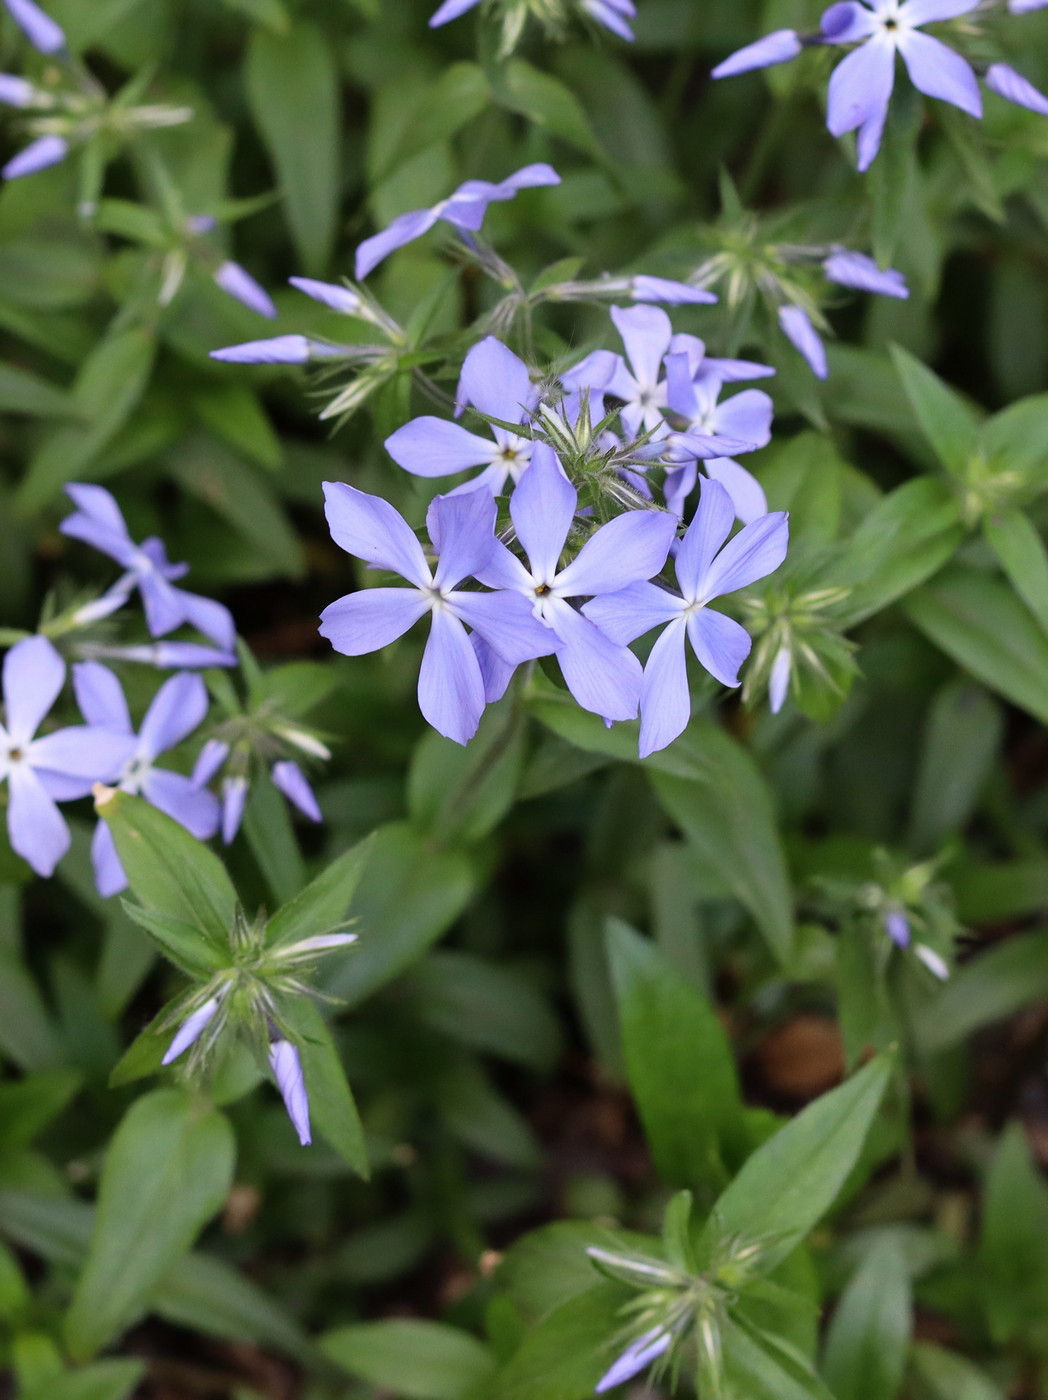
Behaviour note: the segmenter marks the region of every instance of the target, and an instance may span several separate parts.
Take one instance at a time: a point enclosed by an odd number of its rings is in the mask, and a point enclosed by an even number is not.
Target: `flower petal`
[[[716,80],[787,62],[797,57],[802,51],[802,45],[796,30],[782,29],[771,33],[733,53],[713,69],[711,75]]]
[[[472,632],[469,639],[480,666],[483,681],[486,704],[493,704],[504,696],[518,667],[506,663],[487,643],[478,632]]]
[[[5,179],[12,180],[31,175],[63,161],[69,153],[69,144],[63,137],[52,134],[41,136],[13,157],[5,164],[0,172]]]
[[[73,667],[73,682],[77,703],[85,720],[91,725],[96,725],[129,734],[133,732],[130,714],[120,681],[109,668],[95,661],[76,663]]]
[[[501,591],[489,593],[451,593],[448,600],[457,615],[485,640],[501,659],[512,666],[554,653],[560,644],[556,633],[535,616],[533,605],[523,593],[515,591]]]
[[[690,602],[699,597],[714,559],[730,533],[735,521],[735,510],[728,492],[716,481],[708,479],[701,482],[699,503],[695,515],[684,536],[677,554],[675,564],[677,578],[685,598]]]
[[[348,315],[359,315],[362,305],[360,295],[348,287],[319,281],[314,279],[301,277],[291,277],[288,283],[306,295],[335,311]]]
[[[691,716],[691,700],[687,674],[685,643],[686,620],[683,614],[668,625],[655,643],[645,666],[641,702],[640,758],[644,758],[673,742],[686,728]]]
[[[671,1334],[656,1328],[642,1336],[627,1349],[601,1379],[596,1388],[596,1393],[601,1394],[631,1379],[668,1350],[672,1339]]]
[[[798,306],[784,306],[779,309],[778,319],[781,328],[793,345],[801,354],[817,377],[824,380],[828,377],[828,367],[825,346],[805,312]]]
[[[160,689],[147,710],[139,734],[139,752],[152,760],[175,746],[202,723],[208,712],[209,700],[206,686],[200,675],[181,672],[168,679]]]
[[[128,881],[117,851],[111,832],[106,822],[100,820],[96,825],[92,838],[91,851],[92,864],[97,892],[104,898],[109,898],[127,889]]]
[[[48,55],[60,52],[66,45],[66,36],[61,27],[39,6],[32,0],[4,0],[7,9],[12,18],[33,45],[39,52]]]
[[[168,1066],[181,1056],[203,1033],[219,1009],[220,1004],[218,999],[213,997],[208,1000],[187,1018],[174,1037],[161,1062],[162,1066]]]
[[[200,787],[210,782],[228,758],[230,750],[229,744],[212,737],[204,745],[194,765],[191,780],[194,786]]]
[[[290,1043],[284,1040],[276,1040],[269,1046],[269,1061],[289,1117],[302,1145],[309,1145],[311,1141],[308,1097],[298,1050]]]
[[[440,477],[478,466],[487,465],[499,454],[499,447],[491,440],[471,433],[456,423],[430,416],[422,416],[411,421],[394,432],[385,442],[385,447],[395,462],[407,471],[422,477]]]
[[[248,779],[242,775],[224,778],[222,785],[221,806],[221,832],[223,844],[231,845],[240,828],[248,794]]]
[[[977,118],[983,115],[982,99],[975,74],[969,63],[959,54],[936,38],[915,30],[899,32],[898,45],[912,82],[923,94],[946,101]]]
[[[831,133],[837,137],[856,129],[878,116],[886,113],[894,83],[895,45],[887,35],[878,35],[847,55],[831,75],[828,94],[827,125]]]
[[[67,727],[33,740],[26,750],[27,761],[36,769],[46,770],[63,778],[79,780],[85,793],[96,782],[114,781],[135,752],[136,742],[133,735],[120,733],[103,727],[90,725]]]
[[[782,645],[774,660],[769,679],[769,701],[771,712],[776,715],[781,711],[788,695],[792,670],[792,654],[789,645]]]
[[[480,0],[445,0],[428,22],[430,28],[438,27],[460,16],[480,3]]]
[[[703,608],[689,616],[687,623],[688,636],[697,657],[706,670],[725,686],[736,687],[739,683],[738,671],[748,656],[752,647],[752,640],[744,628],[734,620],[712,609]]]
[[[582,707],[610,721],[635,719],[639,706],[643,670],[636,657],[625,647],[612,642],[592,621],[575,610],[564,600],[553,598],[546,603],[546,615],[564,644],[557,654],[563,676],[570,692]]]
[[[226,293],[253,311],[269,319],[275,319],[278,314],[277,309],[269,295],[256,279],[237,263],[227,260],[220,265],[213,275],[215,283]]]
[[[551,584],[556,576],[560,557],[573,521],[577,503],[577,493],[567,478],[553,451],[546,444],[536,443],[531,465],[523,475],[510,500],[510,512],[519,540],[529,559],[533,576],[540,583]]]
[[[462,623],[445,607],[434,610],[432,628],[423,656],[418,685],[418,698],[421,711],[428,723],[438,732],[460,744],[466,744],[476,733],[485,706],[484,685],[479,664]]]
[[[35,772],[26,763],[18,763],[8,772],[9,796],[7,819],[8,831],[12,849],[25,860],[39,876],[50,877],[59,861],[69,848],[71,838],[66,824],[53,800]]]
[[[731,497],[736,516],[742,523],[747,524],[768,513],[767,497],[758,480],[744,467],[730,458],[717,458],[705,461],[704,468],[707,476],[722,485]]]
[[[274,764],[271,771],[272,780],[276,786],[293,805],[309,819],[319,823],[324,819],[311,785],[299,765],[289,760],[281,760]]]
[[[1013,68],[1003,63],[995,63],[990,65],[984,76],[985,83],[993,92],[1011,102],[1043,115],[1048,115],[1048,98],[1024,77]]]
[[[427,527],[439,557],[434,577],[435,586],[442,589],[451,588],[483,569],[494,550],[497,509],[494,498],[490,493],[477,491],[460,495],[437,496],[431,504],[427,516]]]
[[[902,13],[911,25],[922,25],[933,22],[948,20],[970,12],[978,7],[982,0],[908,0]]]
[[[538,400],[538,389],[532,384],[526,364],[495,337],[488,336],[469,351],[464,360],[457,396],[459,404],[471,406],[487,415],[510,422],[524,423]]]
[[[302,334],[288,334],[244,343],[211,351],[210,358],[220,362],[254,364],[282,364],[303,365],[310,361],[312,353],[312,343]]]
[[[325,498],[325,513],[333,541],[345,551],[372,564],[398,574],[420,587],[429,588],[431,575],[422,547],[403,517],[385,500],[343,483],[324,482],[323,487]]]
[[[752,443],[758,448],[765,446],[771,441],[771,427],[774,411],[773,402],[768,394],[760,390],[748,389],[718,404],[714,417],[714,431],[717,436],[729,437]]]
[[[687,605],[682,598],[649,582],[639,582],[617,592],[604,594],[594,598],[583,606],[583,614],[597,625],[611,640],[620,645],[627,645],[658,625],[669,622],[680,615]]]
[[[222,649],[231,651],[236,645],[236,628],[232,615],[226,606],[214,599],[179,589],[175,591],[185,620]]]
[[[23,746],[29,743],[43,719],[49,712],[63,687],[66,670],[65,663],[53,645],[47,638],[37,635],[20,640],[7,652],[3,663],[2,684],[7,730],[14,746]]]
[[[435,225],[439,216],[439,208],[411,211],[399,216],[384,230],[361,243],[355,252],[355,275],[357,282],[361,281],[393,251],[420,237]]]
[[[852,0],[842,0],[842,3],[832,4],[823,14],[821,21],[822,32],[827,42],[837,44],[853,43],[869,38],[878,29],[878,17],[865,5]]]
[[[589,596],[618,591],[635,582],[647,580],[658,574],[665,564],[677,529],[677,518],[668,512],[637,510],[618,516],[600,528],[585,544],[574,560],[556,578],[556,589],[564,597]]]
[[[143,793],[151,804],[184,827],[199,840],[208,840],[217,833],[220,823],[220,804],[215,794],[205,787],[196,786],[190,777],[162,769],[151,769],[143,784]]]
[[[357,656],[381,649],[398,639],[429,610],[431,604],[428,598],[414,589],[388,588],[374,588],[359,591],[334,601],[321,614],[319,631],[342,655]]]
[[[789,540],[788,515],[784,512],[774,512],[747,525],[725,545],[705,573],[700,599],[707,602],[745,587],[775,571],[785,559]]]
[[[640,305],[627,308],[610,307],[610,316],[619,332],[638,383],[643,388],[651,389],[658,383],[664,357],[668,351],[673,334],[671,322],[666,312],[657,306]]]
[[[828,280],[852,288],[899,299],[908,299],[909,291],[904,275],[899,271],[889,268],[883,269],[869,256],[843,248],[838,248],[823,262],[823,271]]]

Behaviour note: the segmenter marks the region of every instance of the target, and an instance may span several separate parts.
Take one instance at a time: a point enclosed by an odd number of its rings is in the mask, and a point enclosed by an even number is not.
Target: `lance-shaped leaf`
[[[286,945],[331,931],[343,925],[372,848],[372,839],[368,837],[328,864],[309,885],[274,914],[267,924],[266,941],[269,946]]]
[[[340,1327],[321,1338],[321,1349],[334,1362],[355,1377],[409,1400],[458,1400],[479,1390],[495,1371],[495,1362],[490,1350],[470,1334],[445,1324],[415,1319],[393,1319]]]
[[[905,393],[920,426],[944,468],[953,476],[962,476],[979,446],[979,420],[970,404],[920,361],[899,346],[892,346],[892,356]]]
[[[885,1234],[870,1250],[839,1300],[827,1338],[822,1374],[837,1400],[896,1400],[904,1375],[913,1325],[912,1302],[907,1261],[897,1236]]]
[[[96,808],[109,827],[133,892],[145,908],[197,928],[219,947],[227,947],[236,907],[236,894],[221,860],[180,825],[139,797],[106,788],[96,798]]]
[[[859,1158],[889,1081],[892,1061],[889,1056],[879,1056],[845,1084],[816,1100],[762,1145],[749,1159],[715,1205],[700,1246],[705,1257],[711,1257],[718,1239],[758,1248],[757,1266],[766,1274],[785,1258],[803,1239],[831,1207]]]
[[[91,1243],[66,1321],[66,1338],[70,1353],[78,1359],[90,1357],[120,1333],[147,1301],[151,1292],[177,1259],[187,1252],[199,1231],[224,1204],[232,1179],[236,1148],[231,1126],[221,1114],[181,1090],[161,1089],[147,1094],[132,1106],[114,1135],[103,1169]]]

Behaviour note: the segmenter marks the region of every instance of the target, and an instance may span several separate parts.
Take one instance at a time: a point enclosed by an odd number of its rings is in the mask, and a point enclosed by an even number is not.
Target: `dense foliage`
[[[2,665],[0,896],[0,1395],[11,1400],[581,1400],[594,1393],[729,1400],[1031,1400],[1048,1395],[1048,745],[1048,0],[445,0],[4,0],[0,16],[5,179],[0,189],[0,638]]]

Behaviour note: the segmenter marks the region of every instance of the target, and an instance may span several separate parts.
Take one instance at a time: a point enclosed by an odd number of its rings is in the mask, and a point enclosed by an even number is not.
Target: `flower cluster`
[[[880,150],[895,80],[896,56],[901,56],[911,81],[920,92],[946,102],[979,119],[984,113],[978,82],[980,75],[990,90],[1020,106],[1048,116],[1048,98],[1005,62],[973,63],[939,39],[923,32],[923,26],[1003,6],[992,0],[902,0],[842,0],[825,9],[819,31],[806,35],[792,29],[778,30],[734,53],[712,71],[718,79],[790,61],[812,46],[848,46],[851,50],[830,77],[826,124],[834,137],[857,131],[858,169],[867,170]],[[1042,8],[1047,0],[1008,0],[1007,9],[1014,14]]]

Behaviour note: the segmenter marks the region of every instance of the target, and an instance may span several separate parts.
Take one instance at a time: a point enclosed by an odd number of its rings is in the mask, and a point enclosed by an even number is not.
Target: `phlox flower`
[[[308,1096],[298,1049],[289,1041],[278,1038],[270,1043],[268,1055],[271,1068],[290,1120],[297,1133],[302,1146],[311,1145],[311,1133]]]
[[[895,81],[896,55],[900,55],[914,86],[924,94],[950,103],[977,118],[984,112],[976,72],[961,54],[922,30],[924,25],[953,19],[980,8],[985,0],[842,0],[824,11],[819,34],[804,37],[793,30],[779,30],[735,53],[712,71],[717,79],[792,60],[808,45],[857,45],[834,70],[828,91],[827,126],[835,137],[857,130],[858,169],[867,170],[879,151]],[[1011,68],[996,63],[983,74],[988,86],[1009,101],[1048,114],[1048,99]],[[1010,0],[1009,9],[1013,14],[1041,8],[1045,0]]]
[[[514,591],[474,592],[460,588],[472,576],[484,582],[483,574],[495,548],[496,503],[488,491],[435,498],[426,517],[437,560],[433,570],[414,532],[390,503],[342,483],[324,483],[327,519],[333,540],[348,553],[408,580],[409,588],[372,587],[340,598],[322,612],[320,631],[338,652],[356,657],[391,644],[428,613],[431,627],[423,656],[417,695],[423,716],[440,733],[463,745],[475,734],[486,703],[484,678],[465,626],[471,627],[510,668],[557,650],[557,635],[536,618],[526,600]]]
[[[9,160],[0,171],[0,175],[9,180],[31,175],[65,160],[69,153],[69,142],[55,133],[39,137]]]
[[[686,638],[702,666],[724,685],[737,686],[739,669],[749,654],[753,642],[741,624],[707,606],[714,600],[747,586],[773,572],[785,559],[788,540],[788,516],[782,512],[771,513],[747,525],[729,541],[736,514],[728,492],[716,480],[702,482],[699,506],[676,554],[675,571],[681,594],[673,594],[648,582],[639,582],[619,592],[596,598],[584,606],[584,612],[614,643],[627,644],[660,624],[668,624],[654,645],[644,670],[641,704],[640,755],[644,757],[667,746],[685,730],[691,711],[686,665]]]
[[[217,825],[225,845],[231,844],[240,829],[249,791],[249,778],[245,763],[241,763],[223,777],[220,789],[221,816]],[[318,823],[324,820],[315,794],[305,774],[297,763],[291,760],[278,760],[271,765],[270,776],[277,789],[308,819]],[[205,743],[194,766],[191,781],[195,789],[204,789],[228,760],[231,751],[229,743],[213,737]]]
[[[440,477],[478,466],[485,469],[454,493],[481,489],[500,495],[510,479],[516,482],[531,460],[532,442],[492,423],[490,430],[493,438],[481,437],[453,422],[430,416],[416,418],[393,433],[384,444],[396,463],[419,477]],[[538,403],[539,391],[531,382],[526,364],[496,338],[488,337],[470,349],[464,360],[458,391],[459,407],[472,406],[488,416],[508,422],[526,423]]]
[[[461,185],[446,199],[431,208],[411,211],[397,217],[388,228],[366,240],[358,247],[355,260],[355,275],[360,282],[393,251],[421,237],[439,221],[447,222],[466,234],[480,231],[490,203],[512,200],[522,189],[561,184],[560,176],[546,163],[535,163],[522,168],[498,184],[482,180],[470,180]]]
[[[279,313],[270,296],[254,277],[238,264],[230,260],[224,260],[213,274],[213,279],[220,289],[253,311],[269,319],[275,319]]]
[[[498,540],[487,563],[477,571],[478,580],[494,588],[516,591],[561,641],[556,655],[569,690],[580,705],[610,721],[635,718],[640,697],[641,667],[630,651],[609,638],[568,601],[613,592],[656,575],[663,566],[677,529],[674,516],[652,510],[629,511],[599,528],[563,568],[560,563],[577,511],[578,497],[551,448],[536,443],[531,465],[510,498],[510,512],[517,538],[527,558],[526,564]],[[500,686],[496,669],[488,672],[489,691]]]
[[[201,677],[183,672],[172,676],[162,685],[146,713],[136,738],[123,691],[116,674],[99,662],[87,661],[73,666],[73,681],[78,704],[87,722],[126,736],[134,747],[116,778],[115,787],[143,798],[204,841],[214,835],[218,825],[218,803],[213,793],[199,788],[185,775],[154,766],[158,757],[178,744],[202,723],[208,711],[208,692]],[[92,859],[98,892],[106,898],[127,888],[127,880],[107,823],[98,821],[92,841]]]
[[[189,565],[169,563],[163,541],[151,536],[138,545],[131,538],[121,510],[111,493],[99,485],[74,483],[64,488],[78,509],[58,526],[62,533],[85,542],[115,560],[126,571],[104,597],[90,607],[90,619],[101,618],[119,609],[136,588],[140,593],[150,634],[159,638],[188,622],[225,651],[235,646],[235,627],[230,612],[220,602],[174,587],[173,580],[184,577]]]
[[[59,695],[65,680],[66,665],[50,641],[39,635],[20,640],[4,657],[2,680],[5,720],[0,727],[0,781],[8,781],[7,825],[11,846],[38,874],[48,877],[70,846],[69,830],[55,803],[87,796],[95,783],[112,781],[133,752],[133,741],[128,735],[94,724],[64,728],[38,738],[35,734]]]
[[[644,1334],[628,1347],[603,1376],[596,1387],[595,1394],[602,1394],[632,1379],[667,1352],[673,1341],[673,1332],[657,1326]]]

